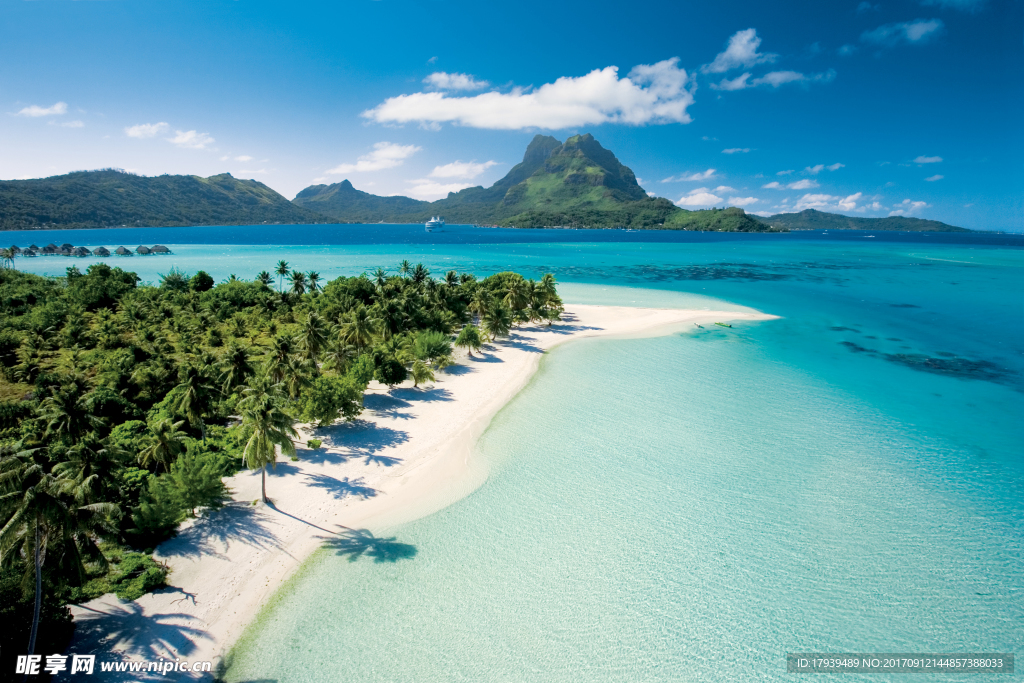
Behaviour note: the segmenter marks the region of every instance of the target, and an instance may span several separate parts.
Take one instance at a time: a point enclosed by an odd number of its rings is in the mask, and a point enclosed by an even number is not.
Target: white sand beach
[[[391,391],[373,382],[365,398],[365,410],[358,420],[318,429],[302,428],[297,463],[284,458],[266,478],[270,505],[256,504],[260,493],[260,473],[244,471],[228,480],[232,502],[185,526],[177,537],[158,547],[156,557],[170,566],[169,587],[134,602],[122,602],[111,594],[73,609],[78,627],[70,651],[110,659],[220,660],[272,595],[314,551],[330,539],[365,545],[370,555],[377,536],[394,525],[430,514],[467,495],[485,481],[488,472],[472,455],[474,445],[495,414],[530,380],[544,351],[569,340],[595,336],[653,336],[716,321],[772,319],[753,310],[727,312],[572,305],[567,307],[563,322],[550,326],[527,326],[486,347],[483,354],[458,354],[457,365],[437,374],[437,382],[413,389],[410,382]],[[314,452],[303,447],[308,437],[323,439],[323,446]],[[147,678],[138,674],[121,674],[127,681]]]

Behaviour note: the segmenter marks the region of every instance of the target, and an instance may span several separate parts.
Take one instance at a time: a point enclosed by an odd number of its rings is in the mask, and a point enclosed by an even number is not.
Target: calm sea
[[[249,278],[280,260],[329,278],[420,260],[433,271],[556,273],[566,302],[645,306],[752,306],[782,319],[650,339],[580,340],[547,355],[534,381],[497,416],[477,447],[492,475],[477,492],[433,516],[378,533],[368,553],[322,550],[261,616],[236,650],[229,681],[715,681],[786,680],[785,652],[904,652],[1015,651],[1024,636],[1024,236],[863,233],[734,235],[584,231],[515,231],[454,227],[432,235],[415,226],[255,226],[249,227],[7,233],[13,244],[168,245],[175,255],[107,259],[154,282],[172,267]],[[60,275],[72,258],[18,259],[18,268]],[[902,680],[902,676],[858,676],[858,680]]]

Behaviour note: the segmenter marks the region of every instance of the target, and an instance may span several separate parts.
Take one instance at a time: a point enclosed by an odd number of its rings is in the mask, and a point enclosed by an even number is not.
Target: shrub
[[[315,450],[320,448],[322,444],[322,441],[318,439],[309,439],[307,443],[308,448]]]
[[[157,563],[151,556],[133,552],[125,554],[122,560],[110,577],[111,584],[117,597],[124,600],[136,600],[143,595],[155,589],[166,585],[167,569]]]

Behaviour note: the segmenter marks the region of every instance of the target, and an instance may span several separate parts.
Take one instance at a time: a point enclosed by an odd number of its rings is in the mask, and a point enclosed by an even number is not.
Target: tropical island
[[[226,173],[208,177],[166,175],[148,178],[113,169],[80,172],[40,179],[0,181],[0,230],[215,225],[348,223],[422,223],[437,214],[445,217],[448,222],[523,228],[611,228],[748,232],[785,232],[790,230],[847,229],[962,232],[967,230],[935,221],[897,216],[885,218],[855,218],[810,210],[767,217],[752,216],[739,207],[685,210],[662,197],[651,197],[639,184],[633,171],[588,133],[561,140],[538,134],[529,144],[521,162],[490,187],[469,187],[432,202],[401,196],[380,196],[357,190],[350,181],[306,187],[290,201],[259,181],[237,179]]]
[[[190,275],[171,269],[157,286],[142,286],[134,273],[100,263],[53,278],[0,269],[0,554],[0,594],[11,627],[0,638],[5,667],[17,652],[62,652],[80,621],[78,639],[110,634],[111,619],[170,607],[209,626],[209,644],[193,634],[167,652],[161,618],[147,618],[114,648],[125,656],[222,656],[274,588],[268,580],[260,592],[235,595],[231,586],[269,574],[282,581],[325,540],[317,532],[346,512],[339,538],[360,553],[396,551],[354,521],[424,514],[476,486],[466,453],[494,413],[530,378],[540,351],[576,336],[636,331],[691,320],[765,318],[757,313],[564,307],[551,274],[535,282],[509,271],[482,278],[452,271],[437,279],[422,264],[323,282],[318,273],[294,271],[283,261],[249,281],[231,277],[218,285],[203,271]],[[380,455],[358,444],[364,429],[407,458]],[[276,539],[274,546],[228,541],[261,533]],[[413,417],[402,439],[383,422]],[[207,552],[213,527],[222,552]],[[225,600],[242,602],[230,613],[218,607]],[[395,415],[393,405],[414,406],[409,414]],[[182,593],[192,597],[192,607],[181,607]],[[361,476],[337,476],[357,466]],[[284,526],[266,532],[270,521]]]

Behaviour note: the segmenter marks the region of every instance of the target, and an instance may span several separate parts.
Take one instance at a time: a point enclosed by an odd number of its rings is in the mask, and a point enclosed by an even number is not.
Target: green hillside
[[[639,185],[633,172],[589,134],[572,136],[563,143],[550,136],[537,135],[528,146],[522,161],[511,169],[507,175],[488,188],[478,186],[451,193],[445,198],[429,203],[402,197],[380,197],[354,189],[348,181],[330,186],[311,186],[298,194],[295,203],[344,222],[423,222],[433,215],[443,215],[449,223],[492,224],[525,228],[560,227],[609,228],[613,227],[745,231],[771,231],[770,227],[753,220],[740,209],[687,212],[663,198],[651,198]]]
[[[259,181],[237,179],[226,173],[209,177],[173,175],[146,177],[114,170],[76,172],[42,179],[0,181],[0,229],[67,228],[99,228],[125,226],[171,226],[324,222],[325,218],[295,205]]]
[[[798,213],[785,213],[757,219],[765,224],[790,230],[845,230],[900,231],[916,232],[923,231],[948,232],[972,232],[967,229],[949,225],[938,221],[908,217],[894,216],[877,218],[853,217],[822,212],[812,209],[808,209]]]

